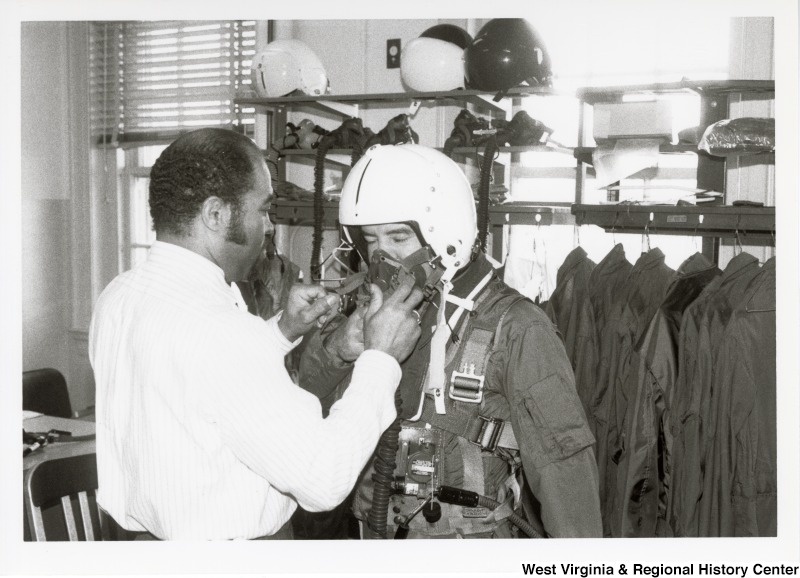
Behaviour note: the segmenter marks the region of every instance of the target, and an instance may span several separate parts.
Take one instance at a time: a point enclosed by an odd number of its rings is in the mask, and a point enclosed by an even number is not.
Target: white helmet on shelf
[[[440,256],[445,270],[452,274],[469,263],[477,235],[476,214],[472,190],[467,178],[455,162],[437,150],[414,144],[397,145],[377,145],[370,147],[351,170],[344,183],[339,206],[339,219],[348,241],[355,242],[355,236],[347,227],[402,222],[416,224],[417,232],[436,255]]]
[[[307,95],[316,96],[326,94],[329,90],[329,81],[322,63],[313,51],[301,41],[290,39],[273,41],[263,50],[258,52],[253,58],[251,66],[251,76],[253,85],[259,97],[278,97],[285,96],[295,91],[300,91]]]
[[[455,44],[441,39],[426,37],[419,37],[408,42],[402,50],[401,59],[401,78],[404,84],[413,91],[427,92],[432,91],[446,91],[464,88],[465,84],[464,77],[463,49]]]

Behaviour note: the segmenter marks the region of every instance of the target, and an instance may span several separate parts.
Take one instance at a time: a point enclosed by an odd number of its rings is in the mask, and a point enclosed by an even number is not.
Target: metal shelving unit
[[[654,234],[694,235],[715,237],[741,235],[769,239],[775,235],[775,207],[725,206],[716,205],[700,206],[653,206],[630,204],[608,205],[596,205],[574,204],[571,211],[579,225],[590,224],[599,226],[609,232],[640,232],[647,230]]]
[[[588,108],[598,103],[621,102],[626,95],[657,95],[686,93],[699,95],[701,104],[700,125],[706,126],[729,116],[730,96],[745,94],[769,98],[774,94],[774,80],[685,81],[673,83],[581,88],[571,94],[545,87],[519,87],[511,89],[501,95],[471,90],[432,92],[335,95],[236,99],[237,105],[261,107],[271,114],[273,137],[284,130],[288,108],[301,105],[333,112],[344,117],[357,116],[363,105],[415,106],[424,101],[473,104],[493,114],[505,114],[508,108],[498,105],[499,97],[515,99],[531,96],[574,96],[581,102],[578,144],[574,149],[553,148],[543,145],[524,147],[500,147],[500,153],[511,153],[512,162],[516,154],[532,151],[555,150],[572,154],[576,160],[576,195],[571,210],[577,224],[595,224],[609,231],[693,235],[703,236],[703,252],[712,259],[717,257],[720,237],[738,234],[774,242],[775,228],[774,207],[731,207],[718,204],[697,206],[587,205],[582,203],[584,182],[594,148],[587,145],[586,122]],[[536,203],[511,203],[490,206],[490,224],[493,235],[501,234],[506,224],[548,224],[565,222],[566,211]],[[705,154],[692,145],[664,143],[659,150],[665,154],[698,154],[697,188],[725,192],[725,159]],[[276,199],[271,216],[278,222],[296,224],[311,221],[313,210],[311,202]],[[314,159],[315,150],[283,150],[280,161]],[[350,149],[332,149],[327,157],[330,161],[349,166]],[[335,226],[338,203],[325,202],[325,224]],[[481,154],[477,147],[459,147],[454,152],[459,155]],[[774,155],[760,155],[764,162],[774,162]],[[503,243],[494,243],[496,257],[501,257],[498,247]]]
[[[575,151],[578,169],[574,215],[581,215],[582,224],[595,224],[606,227],[609,214],[616,216],[622,214],[626,232],[641,232],[655,228],[649,217],[670,214],[670,222],[656,223],[657,231],[675,234],[698,234],[703,236],[703,253],[715,262],[718,257],[720,236],[735,235],[742,218],[752,220],[755,216],[744,211],[744,207],[725,207],[723,197],[714,205],[705,204],[701,207],[637,207],[582,204],[584,183],[587,168],[591,163],[592,148],[587,146],[586,127],[587,108],[599,103],[621,102],[630,95],[651,96],[670,94],[694,94],[700,97],[700,126],[707,126],[729,117],[731,96],[746,94],[757,98],[774,97],[774,80],[758,80],[691,81],[684,80],[679,82],[609,87],[581,88],[575,94],[581,101],[578,146]],[[726,158],[709,155],[692,146],[664,144],[660,148],[660,152],[668,154],[691,152],[697,154],[696,188],[724,193],[726,189]],[[764,207],[761,219],[771,209],[771,224],[759,222],[770,236],[774,239],[774,208]],[[680,226],[681,222],[690,223],[702,214],[705,223],[713,223],[716,227],[690,226]],[[774,162],[774,155],[766,154],[759,157],[765,162]],[[712,212],[713,207],[721,208],[721,212]],[[622,230],[619,221],[616,230]],[[711,221],[706,221],[707,214]]]

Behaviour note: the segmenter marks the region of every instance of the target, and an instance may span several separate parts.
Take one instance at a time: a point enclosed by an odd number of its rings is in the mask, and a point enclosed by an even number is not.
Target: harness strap
[[[464,464],[464,480],[463,489],[477,493],[481,495],[485,493],[485,483],[483,466],[480,448],[463,438],[458,438],[459,449],[463,458]]]
[[[478,403],[482,401],[486,367],[488,359],[493,344],[495,331],[475,327],[471,332],[463,348],[461,355],[451,376],[449,392],[450,399],[472,403]]]
[[[451,336],[451,328],[456,328],[456,340],[459,344],[464,342],[464,338],[469,322],[458,324],[461,314],[465,310],[460,308],[450,317],[449,321],[444,322],[444,302],[441,302],[439,311],[436,330],[431,341],[431,355],[424,379],[418,409],[414,416],[410,417],[408,421],[416,421],[420,419],[425,403],[426,393],[434,394],[434,400],[437,404],[437,410],[444,414],[446,410],[444,403],[445,394],[444,390],[445,368],[449,367],[460,349],[452,346],[448,347]],[[479,306],[488,296],[486,291],[475,300],[475,307]],[[442,379],[441,386],[433,384],[432,375],[440,375]],[[482,287],[491,279],[493,271],[478,284]],[[473,290],[470,294],[470,298],[474,297],[477,292]],[[443,361],[438,357],[443,356]],[[441,370],[437,369],[441,366]]]
[[[447,431],[489,451],[493,451],[499,447],[515,450],[519,450],[519,446],[511,427],[506,427],[509,423],[495,418],[488,418],[479,414],[477,405],[472,415],[456,414],[449,412],[445,414],[437,414],[430,404],[425,404],[421,415],[419,419],[428,423],[437,428]]]
[[[493,452],[499,447],[515,450],[519,449],[513,430],[506,421],[497,418],[480,415],[480,403],[457,403],[450,400],[447,413],[443,414],[434,411],[430,404],[424,404],[419,418],[435,427],[445,430],[478,445],[485,450]],[[482,380],[497,336],[502,328],[503,321],[512,307],[525,298],[519,295],[512,298],[510,303],[503,309],[496,322],[492,319],[487,319],[482,326],[474,326],[466,330],[466,338],[462,340],[456,358],[455,367],[463,366],[466,362],[471,367],[474,362]],[[482,401],[482,392],[478,401]],[[471,318],[466,324],[471,325]]]

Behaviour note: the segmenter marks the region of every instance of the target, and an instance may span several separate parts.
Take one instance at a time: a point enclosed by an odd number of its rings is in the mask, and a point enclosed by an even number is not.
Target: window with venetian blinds
[[[249,66],[255,51],[255,21],[136,21],[132,22],[92,22],[90,37],[92,134],[98,143],[113,144],[162,142],[173,139],[179,133],[201,127],[218,126],[251,132],[254,120],[254,109],[242,109],[233,102],[236,96],[249,89]]]

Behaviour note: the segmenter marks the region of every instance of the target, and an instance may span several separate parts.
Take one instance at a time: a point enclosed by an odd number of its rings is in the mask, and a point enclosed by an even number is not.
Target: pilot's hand
[[[364,318],[364,345],[366,349],[376,349],[391,355],[399,362],[403,362],[413,350],[421,334],[418,315],[415,309],[421,302],[424,296],[422,291],[414,285],[412,276],[404,279],[391,295],[385,298],[377,285],[370,284],[371,299]]]
[[[343,363],[350,363],[356,360],[359,355],[365,350],[364,335],[364,319],[368,310],[368,303],[363,303],[358,305],[345,322],[343,323],[326,338],[325,345],[325,349]]]

